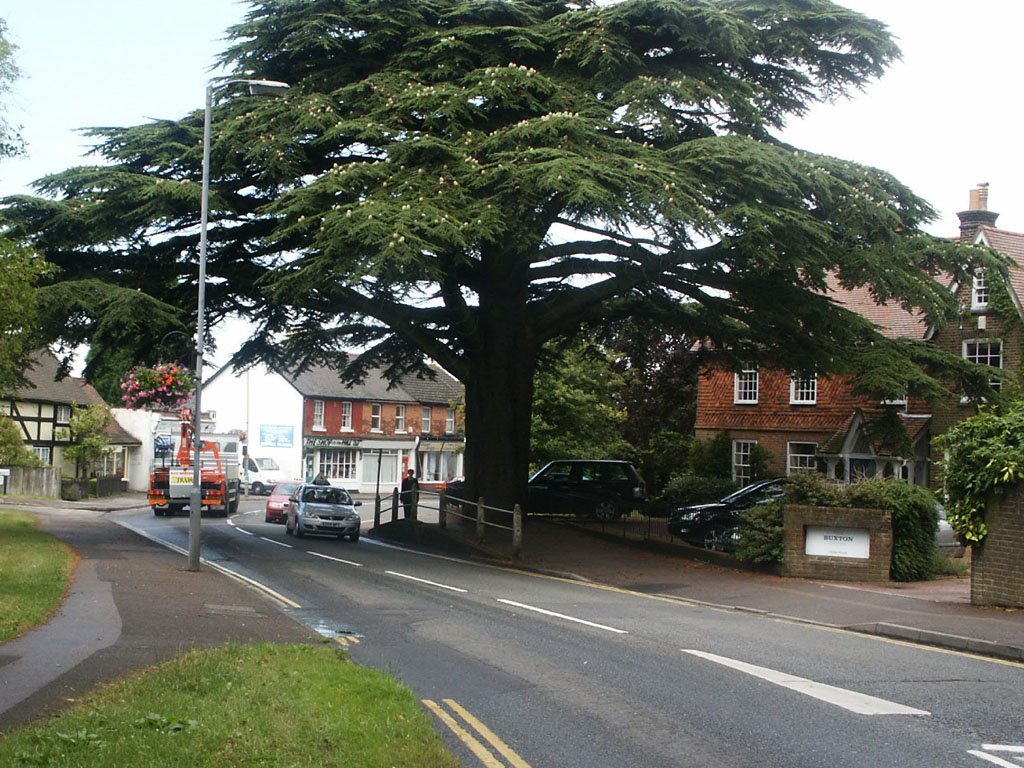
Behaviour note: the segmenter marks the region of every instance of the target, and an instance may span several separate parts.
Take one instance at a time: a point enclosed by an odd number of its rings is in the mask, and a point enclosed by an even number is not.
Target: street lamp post
[[[206,86],[203,137],[202,179],[197,321],[194,380],[195,384],[193,420],[193,483],[190,493],[190,504],[188,563],[188,571],[198,571],[200,567],[201,537],[202,477],[201,468],[202,433],[202,416],[201,403],[203,383],[203,362],[205,331],[205,311],[207,259],[207,235],[208,227],[212,107],[215,84],[211,82]],[[225,87],[235,84],[247,85],[251,95],[279,95],[289,88],[289,84],[279,81],[247,79],[233,79],[219,83],[215,87]]]

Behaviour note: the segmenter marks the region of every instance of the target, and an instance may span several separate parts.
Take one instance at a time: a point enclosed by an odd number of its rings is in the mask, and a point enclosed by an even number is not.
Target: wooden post
[[[477,504],[477,512],[476,535],[478,541],[484,541],[484,498],[479,496]]]
[[[522,513],[520,505],[516,504],[513,511],[513,526],[512,549],[512,554],[515,559],[521,558],[522,554],[522,538],[523,534],[522,525]]]
[[[439,529],[446,529],[447,525],[446,518],[446,506],[447,502],[446,495],[446,491],[441,491],[439,498],[438,519]]]
[[[397,488],[394,488],[392,496],[391,522],[396,522],[398,517],[399,496],[399,492]]]

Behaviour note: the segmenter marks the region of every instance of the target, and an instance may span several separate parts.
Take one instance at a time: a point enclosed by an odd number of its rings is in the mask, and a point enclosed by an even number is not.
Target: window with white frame
[[[788,459],[788,474],[793,474],[799,472],[809,472],[817,470],[816,449],[816,443],[790,442],[787,449]]]
[[[986,284],[986,277],[984,271],[980,270],[973,275],[972,295],[971,303],[972,309],[979,309],[987,307],[989,302],[989,290]]]
[[[752,459],[754,450],[757,444],[757,440],[733,440],[733,479],[744,486],[752,480]]]
[[[406,431],[406,406],[402,404],[396,405],[395,430],[396,432],[401,433]]]
[[[455,410],[452,408],[448,408],[446,416],[445,429],[446,434],[455,434]]]
[[[734,402],[737,404],[756,404],[758,401],[758,370],[755,368],[748,368],[740,371],[735,374],[734,387]]]
[[[422,425],[421,432],[428,435],[431,433],[432,426],[431,422],[432,418],[432,410],[431,406],[422,406]]]
[[[323,400],[313,400],[313,421],[312,426],[313,430],[321,431],[325,430],[325,423],[324,419],[325,409],[325,405]]]
[[[69,424],[72,416],[72,409],[70,405],[62,404],[58,404],[56,407],[56,422],[59,424]]]
[[[988,365],[995,368],[1002,368],[1002,347],[1001,340],[995,339],[978,339],[963,341],[963,358],[968,361],[980,365]],[[990,384],[993,389],[1000,389],[1001,382],[998,378],[990,380]]]
[[[52,454],[51,447],[47,446],[33,446],[32,451],[40,460],[44,465],[48,466],[51,464]]]
[[[790,394],[790,403],[797,405],[813,405],[817,403],[818,382],[816,374],[806,375],[801,375],[795,374],[791,377]]]
[[[356,478],[357,452],[350,449],[331,449],[320,451],[318,469],[326,477],[330,479],[352,480]]]
[[[382,430],[382,405],[379,403],[373,403],[371,406],[371,416],[370,425],[371,431],[376,431],[378,432]]]
[[[342,401],[341,429],[344,431],[353,431],[353,403],[348,401]]]

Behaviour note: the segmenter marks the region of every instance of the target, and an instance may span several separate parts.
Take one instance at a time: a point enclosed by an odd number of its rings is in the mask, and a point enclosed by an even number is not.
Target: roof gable
[[[61,404],[96,405],[106,403],[95,388],[82,378],[70,376],[58,380],[59,362],[49,350],[43,349],[33,353],[28,366],[24,373],[26,384],[13,390],[13,398],[19,400],[49,402]]]

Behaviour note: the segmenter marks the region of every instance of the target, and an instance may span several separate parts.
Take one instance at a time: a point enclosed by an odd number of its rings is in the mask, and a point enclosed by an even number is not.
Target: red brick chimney
[[[988,182],[980,183],[974,188],[970,190],[969,203],[969,209],[957,214],[960,221],[960,241],[967,243],[974,243],[981,228],[985,226],[994,227],[998,214],[988,210]]]

